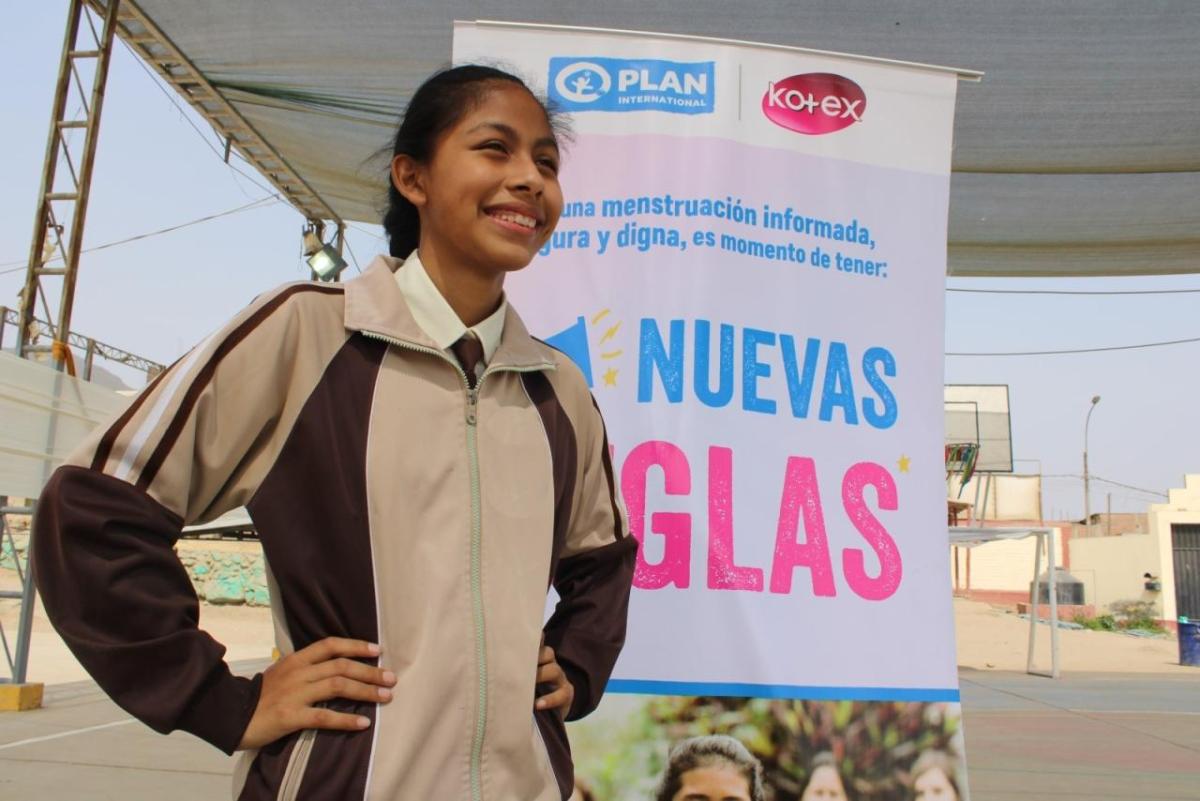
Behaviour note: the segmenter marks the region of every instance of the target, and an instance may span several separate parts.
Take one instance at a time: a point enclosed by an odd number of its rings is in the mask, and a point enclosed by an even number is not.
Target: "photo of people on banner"
[[[577,798],[597,801],[961,801],[964,772],[960,707],[954,703],[867,702],[655,696],[643,698],[609,697],[594,718],[568,727],[575,749]]]

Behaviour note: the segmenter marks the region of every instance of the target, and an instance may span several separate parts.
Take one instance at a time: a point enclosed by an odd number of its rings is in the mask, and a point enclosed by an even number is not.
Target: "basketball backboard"
[[[976,472],[1013,473],[1013,455],[1008,385],[946,385],[944,389],[945,427],[945,441],[946,445],[972,443],[980,446],[975,466]]]

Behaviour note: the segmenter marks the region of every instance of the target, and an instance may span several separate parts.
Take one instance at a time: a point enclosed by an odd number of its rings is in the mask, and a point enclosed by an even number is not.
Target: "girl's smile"
[[[543,222],[538,216],[537,210],[531,206],[512,203],[484,209],[487,215],[505,229],[528,236],[536,235],[543,226]]]

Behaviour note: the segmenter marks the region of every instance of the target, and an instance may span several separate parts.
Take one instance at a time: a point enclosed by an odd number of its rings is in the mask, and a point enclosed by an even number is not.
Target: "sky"
[[[1200,342],[1161,348],[1077,355],[1024,357],[947,357],[945,382],[1009,385],[1016,471],[1043,473],[1045,518],[1083,517],[1082,460],[1085,418],[1094,394],[1102,397],[1091,419],[1088,441],[1092,512],[1103,511],[1110,492],[1113,511],[1139,512],[1182,483],[1185,472],[1200,473],[1200,433],[1195,409],[1200,393]],[[300,253],[301,214],[276,201],[169,233],[83,255],[71,329],[106,343],[164,363],[170,363],[265,290],[309,275]],[[201,118],[172,104],[159,82],[118,42],[109,76],[84,243],[92,247],[238,208],[270,195],[269,186],[243,162],[241,176],[221,161],[216,136]],[[1200,336],[1200,294],[1085,296],[947,292],[946,351],[975,353],[1106,347]],[[67,8],[65,0],[47,0],[10,15],[0,35],[0,73],[5,79],[5,145],[0,176],[0,305],[16,306],[30,243]],[[947,279],[948,289],[1121,291],[1200,288],[1200,275],[1127,278],[1055,279]],[[362,266],[385,247],[377,227],[355,224],[348,237],[353,260]],[[133,384],[137,374],[116,371]]]

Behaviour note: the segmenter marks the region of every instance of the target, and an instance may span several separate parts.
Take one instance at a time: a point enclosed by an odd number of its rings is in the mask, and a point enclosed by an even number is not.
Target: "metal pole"
[[[984,480],[984,488],[982,506],[982,513],[980,517],[980,522],[983,523],[987,521],[987,508],[990,496],[992,485],[992,473],[986,473]]]
[[[72,308],[105,89],[120,0],[111,0],[103,10],[103,28],[97,39],[90,23],[94,45],[82,46],[80,39],[81,24],[87,11],[84,0],[71,0],[52,111],[41,185],[18,321],[18,355],[25,357],[31,353],[37,299],[44,291],[42,278],[54,277],[63,278],[58,314],[48,321],[53,340],[67,346]],[[72,77],[78,60],[95,59],[91,96],[79,98],[84,120],[72,120],[65,117]],[[65,131],[82,128],[85,132],[78,172],[75,168]],[[72,204],[66,243],[57,235],[62,229],[55,211],[54,202]],[[59,192],[55,184],[60,156],[65,159],[71,179],[69,188]],[[63,261],[62,267],[47,267],[54,249],[47,247],[47,241],[55,241]],[[55,358],[56,367],[62,369],[65,362]]]
[[[976,525],[976,516],[978,511],[981,487],[982,482],[981,477],[978,472],[973,478],[976,484],[975,493],[968,521],[968,526],[973,527]]]
[[[72,59],[70,53],[77,36],[84,8],[82,0],[71,0],[59,71],[51,113],[50,128],[43,168],[43,175],[30,249],[25,283],[20,298],[20,306],[17,355],[24,357],[31,338],[29,329],[34,319],[37,290],[39,283],[39,271],[43,263],[47,229],[50,225],[49,218],[52,211],[49,196],[54,189],[61,133],[60,122],[64,120],[66,103],[70,85]]]
[[[1085,434],[1085,449],[1083,453],[1083,473],[1084,495],[1084,511],[1085,511],[1083,523],[1084,527],[1084,537],[1090,537],[1090,505],[1089,488],[1088,457],[1086,447],[1086,432]]]
[[[32,553],[34,542],[32,521],[27,539],[24,578],[22,589],[13,672],[13,682],[18,685],[26,683],[33,616],[36,592],[32,570]],[[13,557],[16,561],[19,557],[14,549]]]
[[[1040,575],[1042,545],[1044,540],[1044,533],[1039,533],[1035,541],[1035,560],[1034,581],[1031,586],[1030,597],[1030,620],[1029,643],[1027,654],[1027,673],[1034,674],[1034,655],[1036,628],[1038,617],[1038,590]]]
[[[1059,639],[1057,597],[1055,540],[1053,528],[1047,532],[1047,541],[1049,577],[1048,587],[1049,595],[1049,620],[1051,628],[1051,678],[1056,679],[1060,677],[1059,664]]]
[[[57,337],[66,345],[74,299],[76,279],[91,186],[91,179],[95,158],[98,130],[106,86],[111,52],[115,31],[119,0],[110,0],[105,14],[93,85],[86,130],[83,160],[80,169],[79,187],[74,219],[70,233],[65,268],[64,282],[57,323]]]
[[[1039,461],[1038,478],[1038,526],[1045,526],[1043,503],[1043,482],[1041,465]]]
[[[1112,535],[1112,515],[1111,506],[1112,492],[1107,493],[1106,513],[1106,536],[1111,537]]]
[[[961,593],[960,578],[960,550],[957,545],[952,548],[954,575],[954,589],[957,594]]]
[[[82,376],[85,381],[91,381],[95,355],[96,351],[96,344],[95,340],[88,338],[87,343],[84,371]]]
[[[1088,459],[1088,429],[1092,413],[1100,400],[1100,395],[1092,397],[1090,408],[1085,421],[1085,429],[1083,459],[1084,508],[1085,512],[1084,520],[1085,536],[1091,537],[1090,501]]]
[[[15,684],[24,684],[27,677],[28,659],[36,590],[34,586],[30,556],[32,545],[32,530],[27,542],[25,564],[23,570],[16,544],[6,517],[12,514],[32,514],[32,507],[9,507],[7,496],[0,496],[0,538],[6,539],[12,548],[14,563],[21,585],[20,592],[0,592],[0,597],[20,599],[15,647],[15,654],[9,655],[9,663],[12,673],[11,681]],[[7,639],[4,644],[7,652]]]

